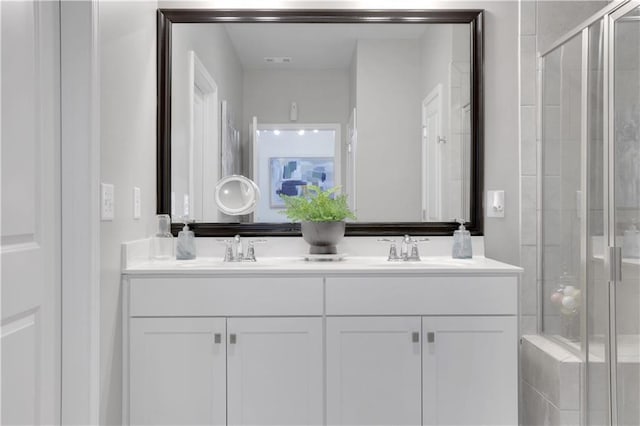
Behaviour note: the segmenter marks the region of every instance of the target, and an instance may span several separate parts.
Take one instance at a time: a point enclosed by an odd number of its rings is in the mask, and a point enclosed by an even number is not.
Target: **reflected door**
[[[442,203],[442,172],[441,168],[442,160],[442,150],[440,134],[441,130],[442,98],[441,94],[443,86],[439,85],[424,99],[422,107],[422,175],[422,221],[435,222],[443,220]]]

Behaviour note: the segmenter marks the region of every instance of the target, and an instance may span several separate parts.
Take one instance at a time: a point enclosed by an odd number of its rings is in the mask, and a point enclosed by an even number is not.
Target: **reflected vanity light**
[[[303,136],[305,134],[305,130],[302,129],[297,132],[299,134],[297,135]]]
[[[314,129],[313,132],[314,133],[319,133],[319,130],[318,129]]]
[[[278,136],[279,134],[280,136],[280,131],[276,129],[277,130],[273,130],[274,135]]]

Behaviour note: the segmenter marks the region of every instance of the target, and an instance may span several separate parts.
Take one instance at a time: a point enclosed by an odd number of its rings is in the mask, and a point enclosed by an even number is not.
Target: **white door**
[[[228,425],[294,425],[298,426],[323,424],[323,373],[322,318],[228,318]]]
[[[422,220],[427,222],[442,221],[442,160],[443,162],[442,147],[442,118],[442,86],[438,85],[423,101],[422,110]]]
[[[226,374],[225,319],[217,318],[132,318],[130,324],[130,425],[226,425]]]
[[[518,420],[517,317],[424,317],[422,326],[423,336],[423,425],[518,425]]]
[[[60,424],[61,313],[60,308],[61,281],[60,130],[60,30],[59,3],[34,1],[4,2],[0,4],[2,69],[1,74],[1,147],[2,205],[1,236],[2,330],[1,334],[2,358],[2,425]]]
[[[421,322],[419,317],[329,317],[326,324],[327,354],[327,425],[421,425],[421,345],[419,341]]]

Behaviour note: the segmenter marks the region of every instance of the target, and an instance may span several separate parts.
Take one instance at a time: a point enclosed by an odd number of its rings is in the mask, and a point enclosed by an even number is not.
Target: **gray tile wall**
[[[541,231],[540,226],[540,200],[538,176],[541,138],[537,112],[538,81],[537,76],[537,52],[546,50],[555,40],[609,3],[608,1],[570,1],[520,0],[520,104],[521,236],[520,259],[524,270],[520,291],[520,334],[536,334],[541,332],[538,326],[540,310],[541,279],[539,249]],[[560,363],[546,352],[553,351],[550,346],[529,344],[527,339],[522,339],[521,354],[521,423],[525,425],[568,425],[579,424],[579,365],[574,363],[569,366]],[[551,384],[548,378],[554,376],[559,379]]]

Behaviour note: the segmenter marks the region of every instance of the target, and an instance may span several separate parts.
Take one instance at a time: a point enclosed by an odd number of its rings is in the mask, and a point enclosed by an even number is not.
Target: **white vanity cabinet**
[[[513,316],[480,317],[475,316],[422,317],[422,329],[423,425],[518,425],[517,358],[517,319]]]
[[[327,425],[421,425],[421,352],[419,335],[421,328],[421,321],[419,317],[329,317],[326,324],[327,336]]]
[[[137,277],[125,280],[125,332],[128,336],[124,356],[128,366],[128,375],[124,379],[125,386],[124,417],[126,423],[133,425],[301,425],[318,426],[323,424],[323,347],[322,278],[231,278]],[[299,316],[301,310],[310,316]]]
[[[227,323],[228,338],[227,355],[227,390],[228,424],[234,426],[273,425],[291,426],[314,425],[323,425],[323,348],[322,318],[264,318],[228,318]]]
[[[129,359],[130,415],[130,425],[226,425],[226,371],[225,318],[132,318],[129,323],[130,345]]]
[[[251,265],[182,273],[179,268],[159,272],[151,267],[124,272],[124,385],[123,418],[125,424],[236,425],[514,425],[518,423],[517,338],[517,302],[519,269],[492,261],[475,259],[464,272],[420,269],[411,266],[391,265],[375,273],[371,269],[343,264],[301,265],[296,268]]]
[[[512,425],[518,424],[517,397],[517,276],[430,276],[386,277],[332,277],[326,279],[327,347],[327,417],[329,425],[360,425],[379,424],[410,425]]]

